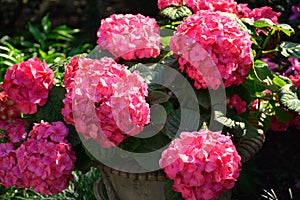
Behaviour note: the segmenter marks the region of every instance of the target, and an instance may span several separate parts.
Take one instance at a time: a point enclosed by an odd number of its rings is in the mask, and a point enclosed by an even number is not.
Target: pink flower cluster
[[[0,143],[0,182],[4,187],[8,188],[12,186],[16,186],[18,187],[22,186],[22,182],[19,169],[17,165],[17,160],[15,152],[15,148],[13,144],[14,143],[8,142],[6,143]]]
[[[8,96],[5,91],[2,91],[0,93],[0,120],[7,120],[15,118],[19,116],[20,116],[20,112],[14,103]],[[1,90],[1,86],[0,85],[0,90]]]
[[[158,0],[158,7],[160,10],[168,6],[186,6],[188,7],[195,13],[201,10],[218,11],[233,13],[237,13],[236,12],[237,3],[233,0],[211,0],[207,1],[199,0]]]
[[[71,150],[71,146],[65,138],[68,134],[68,128],[61,122],[54,122],[50,123],[42,121],[40,124],[35,124],[29,134],[30,138],[19,147],[16,151],[16,156],[18,161],[18,165],[22,179],[24,188],[34,188],[35,191],[46,195],[59,193],[68,186],[69,182],[73,177],[71,173],[74,168],[74,163],[76,160],[75,153]]]
[[[296,74],[298,75],[290,75],[289,78],[291,80],[298,90],[300,90],[300,74]]]
[[[188,17],[178,26],[173,38],[170,39],[170,49],[176,54],[181,54],[179,60],[180,68],[183,72],[185,69],[189,77],[195,81],[194,85],[197,89],[210,87],[208,88],[216,89],[223,83],[225,87],[233,85],[238,85],[245,81],[253,63],[253,57],[251,48],[252,42],[251,37],[246,31],[242,31],[240,27],[235,20],[227,16],[222,15],[220,12],[201,11]]]
[[[73,124],[78,132],[82,134],[87,139],[91,138],[97,141],[104,147],[109,147],[113,145],[117,145],[126,138],[140,133],[143,128],[150,120],[150,111],[149,106],[146,102],[145,98],[148,94],[147,89],[147,85],[139,75],[137,71],[131,73],[126,66],[118,64],[112,58],[104,57],[99,60],[95,60],[86,58],[80,58],[78,62],[78,69],[74,78],[74,88],[69,90],[65,97],[70,99],[67,105],[65,100],[65,106],[63,112],[65,117],[72,113],[73,120],[68,120],[68,123],[73,121]],[[77,64],[69,67],[76,68]]]
[[[66,94],[64,100],[63,98],[64,107],[62,110],[62,115],[64,116],[64,120],[66,123],[74,125],[74,122],[72,110],[72,102],[73,90],[75,86],[74,77],[75,79],[76,73],[76,72],[79,68],[78,64],[79,58],[75,56],[75,57],[72,58],[69,64],[65,66],[64,81],[65,88],[67,93]]]
[[[237,113],[237,114],[241,114],[245,112],[247,108],[247,103],[240,98],[236,93],[235,95],[232,95],[234,96],[228,98],[229,102],[228,103],[229,107],[231,107],[235,109]]]
[[[46,195],[59,193],[68,186],[69,182],[73,177],[71,173],[74,168],[74,163],[76,160],[75,153],[71,150],[71,146],[67,140],[65,139],[68,134],[68,130],[63,122],[54,122],[50,123],[42,121],[40,124],[35,124],[30,132],[29,131],[28,137],[20,146],[12,142],[0,143],[0,182],[6,187],[16,186],[23,188],[33,188],[35,192],[41,193]]]
[[[187,200],[195,200],[199,199],[208,200],[213,200],[224,191],[232,188],[237,180],[241,166],[241,158],[238,154],[229,136],[222,135],[221,132],[213,132],[206,130],[201,130],[197,132],[182,132],[179,138],[175,139],[163,153],[159,163],[164,170],[168,178],[174,180],[173,187],[174,191],[181,192],[183,198]]]
[[[26,130],[27,122],[21,119],[17,118],[8,120],[2,121],[0,121],[0,138],[5,138],[9,140],[10,142],[15,143],[19,142],[25,139],[27,135]]]
[[[117,58],[121,57],[126,60],[129,60],[139,58],[149,58],[158,56],[160,53],[160,44],[161,40],[160,33],[160,29],[154,18],[146,17],[140,14],[135,15],[129,14],[124,15],[122,14],[114,14],[109,17],[101,21],[101,24],[97,33],[98,38],[97,43],[101,50],[107,50]]]
[[[7,94],[13,101],[21,112],[25,114],[32,114],[37,112],[37,105],[42,106],[45,104],[48,97],[49,90],[52,88],[54,75],[53,71],[49,68],[45,62],[41,62],[38,58],[32,58],[28,60],[12,66],[7,70],[4,80],[3,85],[4,90]]]
[[[247,5],[248,4],[238,4],[237,6],[237,10],[238,14],[237,15],[241,18],[250,18],[257,22],[258,19],[265,18],[270,19],[273,23],[278,24],[278,19],[281,14],[280,12],[275,12],[271,7],[267,6],[262,7],[258,8],[254,8],[252,11]]]

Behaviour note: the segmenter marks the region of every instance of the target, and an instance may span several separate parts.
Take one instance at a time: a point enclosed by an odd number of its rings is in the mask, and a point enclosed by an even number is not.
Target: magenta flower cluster
[[[0,120],[0,138],[4,138],[9,141],[13,143],[17,143],[22,141],[22,140],[26,139],[27,134],[26,131],[27,122],[22,119],[18,118],[13,118],[15,119],[4,120]]]
[[[97,33],[98,38],[97,42],[99,45],[99,49],[103,49],[108,51],[116,57],[114,58],[121,58],[128,60],[139,58],[149,58],[158,56],[160,53],[160,44],[161,40],[160,33],[160,29],[154,18],[146,17],[140,14],[135,15],[129,14],[124,15],[122,14],[114,14],[109,17],[101,21],[101,25]]]
[[[253,57],[251,48],[252,42],[251,37],[247,32],[242,30],[235,20],[218,12],[200,11],[199,12],[188,17],[178,26],[174,37],[170,39],[170,49],[176,54],[182,54],[179,58],[180,70],[184,71],[185,70],[189,77],[195,81],[194,85],[196,89],[205,88],[209,88],[216,89],[223,83],[226,88],[232,85],[238,85],[245,81],[253,64]]]
[[[45,62],[41,62],[38,58],[32,58],[28,60],[14,65],[7,70],[3,84],[3,88],[4,90],[17,106],[20,111],[25,114],[32,114],[37,112],[37,105],[42,106],[46,103],[48,96],[49,91],[52,87],[54,82],[53,80],[54,76],[53,71],[49,68]]]
[[[213,132],[203,129],[197,132],[182,132],[179,138],[173,140],[167,149],[163,151],[162,156],[159,162],[160,166],[164,169],[166,176],[174,181],[173,187],[174,191],[181,192],[183,198],[187,200],[196,200],[200,199],[207,200],[212,200],[219,196],[222,192],[232,188],[239,175],[239,173],[241,166],[241,158],[238,154],[229,136],[225,136],[219,132]]]
[[[69,182],[73,177],[71,173],[74,168],[74,164],[76,160],[75,153],[72,151],[70,143],[65,139],[68,134],[68,129],[61,121],[49,123],[43,121],[39,124],[35,124],[29,133],[29,137],[16,151],[16,157],[18,162],[18,166],[23,183],[23,187],[30,188],[34,188],[35,191],[46,195],[59,193],[69,185]]]
[[[228,106],[235,109],[237,113],[237,114],[241,114],[245,112],[246,112],[247,103],[241,99],[239,95],[236,94],[231,97],[226,98],[228,99]]]
[[[66,122],[73,124],[78,132],[84,135],[86,139],[93,139],[100,142],[103,147],[108,147],[117,145],[128,137],[140,133],[143,128],[150,120],[150,111],[149,106],[146,102],[145,98],[148,94],[147,85],[139,75],[137,71],[131,73],[125,65],[118,64],[112,58],[104,57],[99,60],[84,58],[73,60],[65,69],[65,81],[67,92],[64,102],[65,106],[62,111]]]
[[[13,123],[7,124],[3,127],[10,137],[10,141],[4,143],[0,143],[0,182],[6,187],[16,186],[23,188],[33,188],[35,191],[46,195],[59,193],[69,185],[69,182],[73,177],[71,173],[74,168],[74,163],[76,160],[75,153],[71,150],[71,146],[67,140],[65,139],[68,134],[68,128],[61,122],[52,122],[51,124],[43,121],[39,124],[35,124],[27,137],[27,133],[25,131],[25,124],[17,120]],[[15,143],[25,139],[26,136],[26,140],[19,145]]]
[[[26,129],[29,124],[21,118],[21,112],[25,114],[32,114],[37,112],[38,106],[44,106],[48,98],[48,94],[53,85],[54,72],[45,63],[36,58],[32,58],[19,64],[14,65],[9,68],[5,76],[2,89],[4,89],[0,94],[1,115],[0,126],[0,183],[6,187],[10,187],[14,186],[24,188],[32,188],[36,191],[45,195],[59,193],[69,185],[69,181],[72,180],[72,172],[74,168],[74,163],[76,159],[75,154],[66,138],[68,134],[68,130],[63,122],[52,122],[51,124],[43,121],[39,124],[34,124],[31,131],[27,134]]]

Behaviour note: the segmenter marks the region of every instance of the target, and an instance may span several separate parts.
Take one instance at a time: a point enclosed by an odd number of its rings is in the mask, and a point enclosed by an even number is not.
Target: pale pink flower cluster
[[[5,91],[1,91],[0,94],[0,120],[7,120],[15,118],[19,116],[20,116],[20,112],[14,103],[8,96]],[[1,84],[0,86],[0,91],[1,89]]]
[[[16,118],[14,119],[13,119],[2,121],[0,119],[0,138],[7,138],[10,142],[15,143],[19,142],[25,139],[26,139],[27,134],[26,132],[27,122],[22,119]]]
[[[54,122],[50,123],[42,121],[40,124],[35,124],[29,134],[29,138],[18,148],[16,150],[17,165],[21,175],[23,184],[22,187],[29,188],[33,188],[36,192],[41,193],[46,195],[59,193],[69,185],[69,182],[73,177],[71,173],[74,168],[74,164],[76,160],[75,153],[72,151],[70,143],[65,139],[68,134],[68,128],[61,122]]]
[[[245,81],[252,66],[253,62],[253,57],[251,48],[252,42],[251,37],[246,31],[242,31],[240,27],[235,20],[227,16],[222,15],[220,12],[201,11],[188,17],[178,26],[173,38],[170,39],[170,48],[173,52],[175,54],[181,55],[179,59],[180,68],[183,72],[185,69],[189,77],[195,81],[194,85],[197,89],[210,87],[208,88],[216,89],[223,83],[225,87],[233,85],[238,85]]]
[[[241,18],[250,18],[257,22],[258,19],[265,18],[270,19],[273,23],[278,24],[278,18],[280,17],[281,13],[279,12],[275,12],[271,7],[267,6],[262,7],[258,8],[254,8],[252,11],[247,5],[248,4],[238,4],[237,7],[238,12],[238,16]]]
[[[140,133],[145,125],[150,122],[150,111],[149,106],[146,102],[145,98],[148,94],[147,89],[147,85],[139,75],[137,71],[131,73],[125,65],[118,64],[112,58],[104,57],[99,60],[84,58],[79,59],[78,64],[78,69],[74,78],[75,88],[73,88],[73,95],[70,95],[72,106],[65,107],[64,109],[72,109],[64,113],[73,113],[73,124],[78,132],[82,134],[87,139],[91,138],[97,141],[104,147],[116,146],[126,138]]]
[[[233,0],[204,0],[206,1],[200,0],[158,0],[158,7],[160,10],[168,6],[186,6],[188,7],[195,13],[201,10],[218,11],[233,13],[236,13],[237,3]]]
[[[231,107],[235,109],[237,113],[237,114],[241,114],[245,112],[247,109],[247,103],[240,98],[236,93],[235,95],[232,95],[234,96],[228,98],[229,102],[228,103],[229,107]]]
[[[160,29],[155,19],[154,18],[146,17],[140,14],[135,15],[129,14],[114,14],[109,17],[105,19],[101,20],[101,24],[97,33],[98,38],[97,42],[100,50],[106,50],[110,52],[116,59],[122,57],[123,59],[128,60],[139,58],[146,58],[157,57],[160,53],[161,43]]]
[[[41,62],[38,58],[32,58],[28,60],[12,66],[7,70],[3,83],[4,90],[7,94],[13,101],[21,112],[25,114],[32,114],[37,112],[37,105],[42,106],[46,103],[48,96],[49,91],[52,87],[54,81],[53,80],[54,75],[53,71],[49,68],[45,62]]]
[[[201,130],[197,132],[182,132],[179,138],[173,140],[167,149],[162,154],[159,164],[166,174],[166,176],[174,181],[173,187],[174,191],[181,192],[183,198],[187,200],[196,200],[200,199],[207,200],[212,200],[219,196],[222,192],[232,188],[239,175],[239,172],[241,168],[241,158],[238,154],[229,136],[222,135],[221,132],[213,132],[206,130]]]

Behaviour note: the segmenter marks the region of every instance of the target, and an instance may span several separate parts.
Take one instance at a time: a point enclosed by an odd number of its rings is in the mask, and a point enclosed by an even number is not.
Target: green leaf
[[[275,23],[271,21],[273,20],[271,20],[267,18],[262,18],[258,19],[258,20],[254,22],[254,26],[257,28],[271,27],[276,25],[275,24]]]
[[[62,87],[52,86],[54,87],[50,90],[48,100],[47,98],[47,103],[43,106],[38,108],[38,112],[31,116],[35,119],[35,121],[39,122],[42,120],[49,122],[58,121],[63,121],[63,117],[61,114],[61,110],[64,106],[63,102],[62,101],[65,97],[65,89]]]
[[[300,45],[299,43],[295,43],[284,41],[280,43],[281,50],[281,54],[286,57],[289,57],[300,58]]]
[[[88,55],[87,57],[90,58],[95,59],[99,59],[105,57],[107,57],[114,58],[114,57],[109,51],[105,50],[100,50],[98,46],[96,46]]]
[[[199,90],[195,90],[196,95],[198,100],[198,103],[203,107],[207,109],[211,106],[210,95],[208,90],[201,89]]]
[[[249,76],[249,78],[255,81],[255,83],[259,85],[265,87],[263,88],[268,89],[274,92],[277,92],[279,89],[279,87],[273,83],[273,79],[274,75],[270,70],[268,64],[260,60],[256,60],[254,64],[254,68],[250,71]]]
[[[277,86],[282,87],[287,84],[285,80],[276,75],[274,75],[273,81]]]
[[[29,32],[32,34],[36,41],[38,41],[40,43],[44,42],[46,38],[46,36],[36,27],[30,23],[29,24]]]
[[[49,19],[49,14],[48,14],[44,16],[41,21],[42,26],[45,33],[49,33],[51,29],[51,21]]]
[[[151,105],[156,104],[160,104],[168,101],[170,97],[171,96],[166,93],[161,91],[150,91],[147,98],[147,102]]]
[[[154,135],[150,137],[144,138],[139,138],[141,145],[134,151],[136,152],[143,153],[143,152],[147,153],[148,152],[152,152],[161,149],[166,146],[170,143],[170,141],[169,137],[165,135],[161,130],[160,132],[158,132]]]
[[[124,150],[131,152],[133,152],[140,146],[141,142],[139,139],[140,138],[132,137],[128,137],[119,144],[118,147]]]
[[[172,188],[172,187],[174,183],[174,181],[170,179],[167,179],[165,187],[165,190],[166,200],[183,200],[181,193],[177,192],[175,192]]]
[[[214,111],[214,119],[218,122],[231,129],[232,131],[231,133],[238,137],[249,138],[251,138],[256,136],[259,134],[256,127],[248,121],[244,119],[238,115],[236,115],[229,117],[225,116],[222,112],[218,111]]]
[[[132,66],[130,69],[131,72],[138,70],[140,75],[143,77],[147,84],[151,84],[152,82],[157,83],[162,81],[160,80],[164,80],[165,83],[170,83],[165,85],[167,85],[171,84],[175,79],[176,77],[170,75],[168,72],[169,69],[162,65],[158,63],[150,66],[142,64],[143,63],[139,63],[137,64]]]
[[[166,17],[172,20],[179,20],[185,18],[183,17],[191,16],[193,13],[191,9],[186,6],[168,6],[160,11],[160,13],[161,15]]]
[[[41,49],[38,50],[38,51],[41,56],[42,59],[46,59],[47,55],[48,54]]]
[[[290,25],[286,24],[280,24],[276,25],[276,28],[281,31],[283,32],[290,37],[291,36],[295,34],[295,31],[294,30]]]
[[[173,102],[167,101],[169,102],[162,103],[163,108],[164,107],[167,114],[167,115],[171,113],[173,110],[174,112],[174,107],[172,103]]]
[[[185,131],[197,131],[202,126],[202,122],[200,120],[200,114],[192,110],[186,109],[178,109],[168,115],[166,124],[165,128],[167,136],[171,139],[174,139],[178,133],[179,134]]]
[[[291,119],[289,112],[287,112],[284,108],[280,107],[275,107],[275,117],[281,122],[285,123],[290,121]]]
[[[300,114],[300,102],[299,98],[297,94],[297,88],[292,84],[287,84],[281,88],[279,94],[280,102],[286,107],[290,110],[296,112]]]
[[[162,29],[161,28],[160,33],[162,40],[161,42],[163,47],[165,47],[165,48],[169,46],[170,40],[169,42],[170,38],[172,38],[174,35],[174,30],[168,29]]]

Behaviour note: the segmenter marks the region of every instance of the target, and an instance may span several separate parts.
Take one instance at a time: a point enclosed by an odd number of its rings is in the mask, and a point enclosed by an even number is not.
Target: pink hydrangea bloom
[[[42,106],[45,104],[48,97],[49,90],[52,88],[54,75],[53,71],[49,68],[45,62],[41,62],[38,58],[32,58],[28,60],[12,66],[8,69],[5,75],[3,86],[4,90],[7,94],[13,101],[21,112],[25,114],[32,114],[37,112],[37,105]]]
[[[23,183],[22,187],[33,188],[36,192],[41,193],[46,195],[59,193],[68,186],[69,182],[73,177],[71,173],[74,168],[74,164],[76,160],[75,154],[72,150],[69,142],[64,138],[68,135],[68,130],[62,122],[53,122],[50,124],[46,122],[42,122],[39,124],[35,124],[32,130],[29,134],[30,138],[23,143],[21,145],[16,151],[17,165],[20,171]]]
[[[31,131],[29,132],[29,136],[34,139],[40,140],[41,139],[46,139],[50,140],[54,142],[58,142],[62,141],[66,138],[68,134],[68,130],[64,123],[59,121],[50,123],[48,122],[41,121],[39,124],[34,124]]]
[[[79,69],[75,78],[75,84],[74,93],[72,97],[72,109],[76,130],[80,133],[87,139],[91,138],[99,142],[104,147],[108,147],[113,145],[117,145],[126,138],[140,133],[143,128],[150,120],[150,112],[149,105],[146,103],[145,96],[148,95],[147,89],[147,85],[139,75],[138,71],[131,73],[126,66],[118,64],[111,58],[105,57],[98,60],[83,58],[79,60]]]
[[[0,184],[7,188],[14,186],[20,186],[22,185],[22,181],[20,176],[20,172],[17,166],[17,164],[14,145],[12,143],[8,142],[9,143],[0,143]]]
[[[233,95],[230,99],[229,97],[229,102],[228,104],[229,106],[234,108],[236,110],[237,114],[241,114],[245,112],[246,111],[246,107],[247,103],[240,98],[236,93],[235,95]]]
[[[162,156],[159,162],[160,167],[164,169],[167,177],[174,180],[173,189],[178,192],[180,192],[185,200],[195,200],[199,199],[212,200],[219,196],[222,192],[232,188],[239,175],[239,172],[241,168],[241,158],[238,154],[229,136],[222,135],[221,132],[213,132],[206,130],[201,130],[198,132],[182,132],[179,138],[173,140],[167,149],[163,151]]]
[[[251,49],[252,42],[251,37],[247,32],[243,31],[234,19],[223,15],[219,12],[199,11],[199,12],[185,19],[178,27],[174,37],[170,39],[170,49],[176,54],[182,55],[179,59],[180,70],[186,70],[189,77],[196,81],[194,84],[197,89],[210,87],[208,88],[216,89],[223,83],[225,87],[233,85],[238,85],[245,81],[253,63],[253,57]]]
[[[68,92],[74,88],[74,77],[76,76],[76,72],[78,69],[78,62],[79,58],[75,56],[70,60],[69,64],[65,66],[64,75],[64,85],[66,89],[67,93]]]
[[[17,119],[2,121],[0,121],[0,138],[2,137],[6,137],[10,142],[15,143],[19,142],[25,139],[27,135],[26,130],[27,122],[21,119],[15,118]]]
[[[257,22],[258,19],[265,18],[270,19],[273,23],[278,24],[278,18],[279,18],[281,14],[282,13],[273,11],[272,7],[266,6],[258,8],[255,8],[251,10],[252,9],[248,8],[247,4],[238,4],[237,6],[238,16],[241,18],[250,18]]]
[[[72,110],[72,101],[73,91],[75,84],[74,79],[76,75],[76,72],[79,68],[78,64],[79,58],[77,57],[73,57],[68,65],[65,66],[64,77],[64,83],[67,93],[66,91],[65,97],[63,100],[64,106],[61,111],[63,116],[64,116],[64,120],[66,123],[74,125],[74,122]]]
[[[109,17],[101,21],[101,24],[97,33],[98,38],[97,43],[100,49],[108,50],[112,54],[117,58],[121,57],[126,60],[129,60],[139,58],[148,58],[155,57],[159,55],[161,46],[160,45],[161,40],[160,33],[160,29],[155,19],[154,18],[146,17],[140,14],[135,15],[129,14],[124,15],[122,14],[114,14]]]
[[[1,91],[1,87],[0,90],[0,120],[7,120],[15,118],[20,116],[20,112],[14,103],[8,96],[5,91]]]
[[[184,6],[182,5],[189,7],[195,13],[201,10],[219,11],[232,13],[236,13],[237,11],[237,3],[233,0],[205,0],[207,1],[199,0],[158,0],[158,8],[161,9],[162,9],[168,6]]]
[[[295,75],[290,75],[289,78],[291,80],[298,90],[300,90],[300,74],[296,74],[298,75],[293,76]]]
[[[255,8],[249,13],[249,17],[254,19],[255,21],[261,18],[266,18],[270,19],[273,23],[278,24],[278,19],[281,14],[280,12],[274,12],[272,8],[268,6],[266,6],[259,8]]]
[[[237,16],[240,18],[249,18],[249,13],[251,13],[251,10],[248,6],[248,4],[244,4],[240,3],[242,4],[237,4]]]

